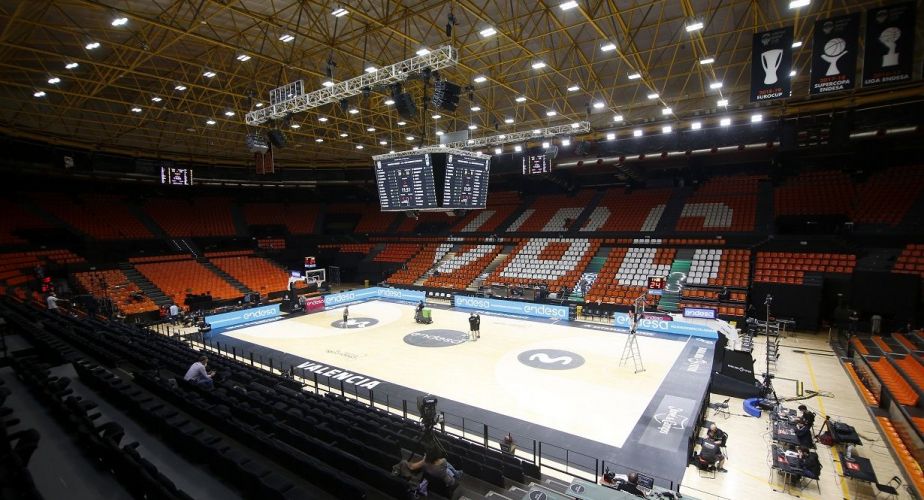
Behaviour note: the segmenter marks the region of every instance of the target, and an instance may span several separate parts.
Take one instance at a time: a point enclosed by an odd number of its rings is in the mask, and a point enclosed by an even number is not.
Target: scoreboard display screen
[[[427,154],[420,154],[375,161],[375,173],[380,201],[381,211],[404,211],[433,208],[437,207],[437,198],[431,156]]]
[[[552,171],[551,161],[548,156],[543,154],[544,155],[524,155],[523,160],[522,169],[523,175],[532,175],[548,173]]]
[[[174,185],[191,186],[193,183],[193,173],[192,169],[163,166],[161,168],[161,184]]]
[[[453,209],[484,209],[486,204],[488,188],[490,157],[482,156],[470,156],[451,153],[447,155],[442,207]]]

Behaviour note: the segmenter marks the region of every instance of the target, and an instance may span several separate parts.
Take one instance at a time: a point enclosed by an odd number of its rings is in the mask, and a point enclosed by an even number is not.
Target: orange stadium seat
[[[215,300],[223,300],[241,296],[242,292],[238,290],[215,273],[198,262],[189,259],[160,262],[144,263],[135,265],[138,271],[142,274],[176,303],[182,307],[187,294],[199,295],[209,293]]]
[[[230,256],[210,258],[211,262],[217,267],[243,284],[252,291],[258,292],[262,295],[286,290],[288,286],[288,280],[289,274],[286,270],[266,259],[250,255],[240,255],[236,256]]]

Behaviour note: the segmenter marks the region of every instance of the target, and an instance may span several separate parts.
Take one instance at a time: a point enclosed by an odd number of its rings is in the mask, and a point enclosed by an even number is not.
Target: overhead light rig
[[[581,121],[570,124],[553,126],[544,128],[477,138],[446,144],[445,147],[452,148],[476,148],[513,143],[521,142],[532,139],[545,138],[549,138],[564,135],[570,135],[591,132],[591,126],[589,121]]]
[[[407,80],[426,69],[434,71],[458,64],[458,53],[452,46],[444,46],[428,52],[356,77],[306,94],[297,95],[289,99],[247,113],[245,117],[247,125],[258,125],[284,117],[288,114],[302,112],[328,104],[335,103],[377,88],[384,87]]]

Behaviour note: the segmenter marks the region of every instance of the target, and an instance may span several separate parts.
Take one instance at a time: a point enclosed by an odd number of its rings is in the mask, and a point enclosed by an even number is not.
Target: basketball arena
[[[723,0],[523,1],[0,0],[0,175],[0,499],[396,499],[496,500],[924,498],[924,173],[922,144],[924,9],[920,1]]]

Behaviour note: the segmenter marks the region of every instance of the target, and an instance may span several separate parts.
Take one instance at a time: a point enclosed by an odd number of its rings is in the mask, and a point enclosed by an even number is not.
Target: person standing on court
[[[474,341],[477,340],[476,331],[478,327],[477,323],[478,321],[476,315],[473,311],[469,316],[470,332],[470,340]]]
[[[349,315],[349,311],[348,307],[345,307],[343,313],[343,317],[342,326],[343,328],[347,328],[347,324]]]
[[[476,340],[480,339],[480,314],[476,313],[475,314],[475,327],[474,331]]]

